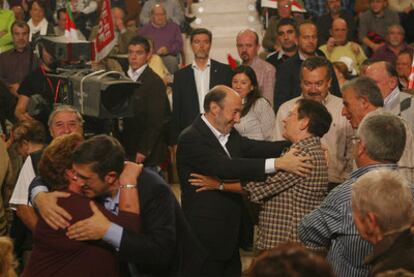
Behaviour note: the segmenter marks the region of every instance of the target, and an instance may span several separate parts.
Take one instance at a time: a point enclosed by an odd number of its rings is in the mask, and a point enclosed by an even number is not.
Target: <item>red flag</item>
[[[414,89],[414,57],[413,59],[411,68],[411,72],[410,75],[408,79],[409,83],[408,85],[408,89]]]
[[[65,29],[65,37],[68,37],[66,38],[71,39],[78,40],[77,32],[76,30],[76,26],[74,22],[72,13],[71,6],[69,0],[67,0],[66,18]]]
[[[100,14],[98,34],[94,41],[95,49],[96,60],[100,60],[104,58],[109,54],[112,49],[116,44],[115,31],[111,11],[110,0],[105,0],[102,2],[102,6]]]
[[[230,68],[234,70],[236,68],[240,65],[240,62],[233,58],[231,54],[228,54],[227,57],[228,63],[230,67]]]

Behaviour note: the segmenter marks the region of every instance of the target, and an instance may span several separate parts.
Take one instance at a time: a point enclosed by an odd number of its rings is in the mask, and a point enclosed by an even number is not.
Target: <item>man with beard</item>
[[[232,74],[230,67],[209,58],[209,54],[212,41],[212,35],[210,31],[206,29],[200,28],[193,31],[190,37],[190,42],[194,55],[194,59],[193,63],[177,71],[174,75],[174,81],[172,86],[173,92],[173,113],[171,142],[174,146],[177,143],[177,139],[182,130],[189,126],[198,115],[204,112],[203,103],[204,97],[210,89],[219,84],[230,85]]]
[[[311,21],[304,21],[297,26],[296,31],[298,39],[298,51],[295,55],[279,66],[276,83],[274,97],[274,108],[276,112],[283,103],[301,94],[300,81],[300,69],[302,62],[308,58],[316,56],[324,56],[323,52],[317,49],[317,26]],[[339,86],[335,74],[332,69],[331,74],[331,84],[330,89],[331,93],[337,96],[341,96]]]
[[[258,52],[260,48],[258,37],[257,33],[251,30],[244,30],[237,35],[237,47],[238,53],[242,61],[243,65],[252,67],[251,68],[255,71],[259,87],[259,91],[261,92],[263,97],[267,99],[271,104],[273,108],[274,89],[276,74],[275,68],[268,63],[262,60],[258,57]]]
[[[289,58],[293,56],[297,53],[297,38],[295,30],[296,26],[296,23],[294,19],[286,18],[282,18],[279,22],[277,26],[276,37],[277,42],[281,48],[279,51],[275,51],[268,55],[266,61],[271,64],[277,69],[278,65],[282,63]]]

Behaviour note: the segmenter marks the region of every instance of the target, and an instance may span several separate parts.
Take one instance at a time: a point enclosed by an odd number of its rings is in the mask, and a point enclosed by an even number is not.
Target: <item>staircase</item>
[[[227,54],[231,54],[234,58],[239,59],[236,47],[236,37],[239,32],[247,28],[255,30],[261,38],[262,30],[262,26],[259,20],[255,7],[255,0],[199,0],[199,3],[193,3],[192,8],[193,14],[198,18],[190,25],[194,28],[206,28],[210,30],[213,35],[212,45],[210,57],[224,63],[227,63]],[[186,40],[185,53],[187,63],[192,62],[193,58],[193,54],[188,40]]]

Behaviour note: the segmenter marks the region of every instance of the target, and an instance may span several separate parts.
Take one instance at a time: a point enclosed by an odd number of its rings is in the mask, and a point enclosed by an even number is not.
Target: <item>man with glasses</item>
[[[351,194],[351,186],[357,179],[366,173],[379,168],[393,170],[399,169],[397,163],[403,155],[407,134],[403,121],[399,117],[380,110],[368,114],[367,108],[372,111],[378,108],[370,103],[368,99],[381,107],[383,101],[378,88],[373,81],[365,77],[360,77],[349,82],[344,88],[344,104],[343,113],[355,128],[358,127],[356,134],[353,138],[353,155],[358,169],[352,172],[349,179],[337,187],[326,197],[321,206],[303,218],[298,230],[300,240],[308,247],[321,251],[328,251],[327,258],[337,276],[367,276],[369,272],[369,266],[364,263],[364,259],[372,249],[368,242],[364,241],[359,235],[352,218]]]
[[[282,135],[283,131],[283,121],[298,99],[302,98],[315,100],[323,104],[331,114],[333,119],[331,127],[327,133],[322,138],[322,143],[326,145],[328,149],[329,157],[328,171],[329,187],[331,189],[337,185],[345,181],[352,170],[352,149],[350,139],[353,135],[353,131],[351,126],[341,114],[342,106],[343,108],[342,99],[330,93],[329,89],[331,81],[331,69],[327,60],[321,57],[313,57],[304,61],[301,66],[300,77],[300,84],[302,92],[301,96],[292,99],[284,103],[278,111],[276,118],[275,135],[274,139],[279,140],[283,139]]]

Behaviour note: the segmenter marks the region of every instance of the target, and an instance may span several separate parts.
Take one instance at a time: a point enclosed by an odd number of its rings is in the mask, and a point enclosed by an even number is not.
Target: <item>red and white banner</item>
[[[411,73],[408,79],[409,83],[408,84],[408,89],[414,89],[414,57],[413,59],[411,69]]]
[[[276,9],[278,4],[277,0],[262,0],[261,3],[261,7],[264,7]],[[292,12],[295,12],[306,13],[306,9],[305,9],[299,4],[295,1],[291,1],[291,8]]]
[[[98,34],[94,41],[96,59],[97,61],[101,60],[107,56],[116,44],[115,30],[111,13],[111,9],[110,0],[105,0],[102,2],[102,6],[100,14]]]

